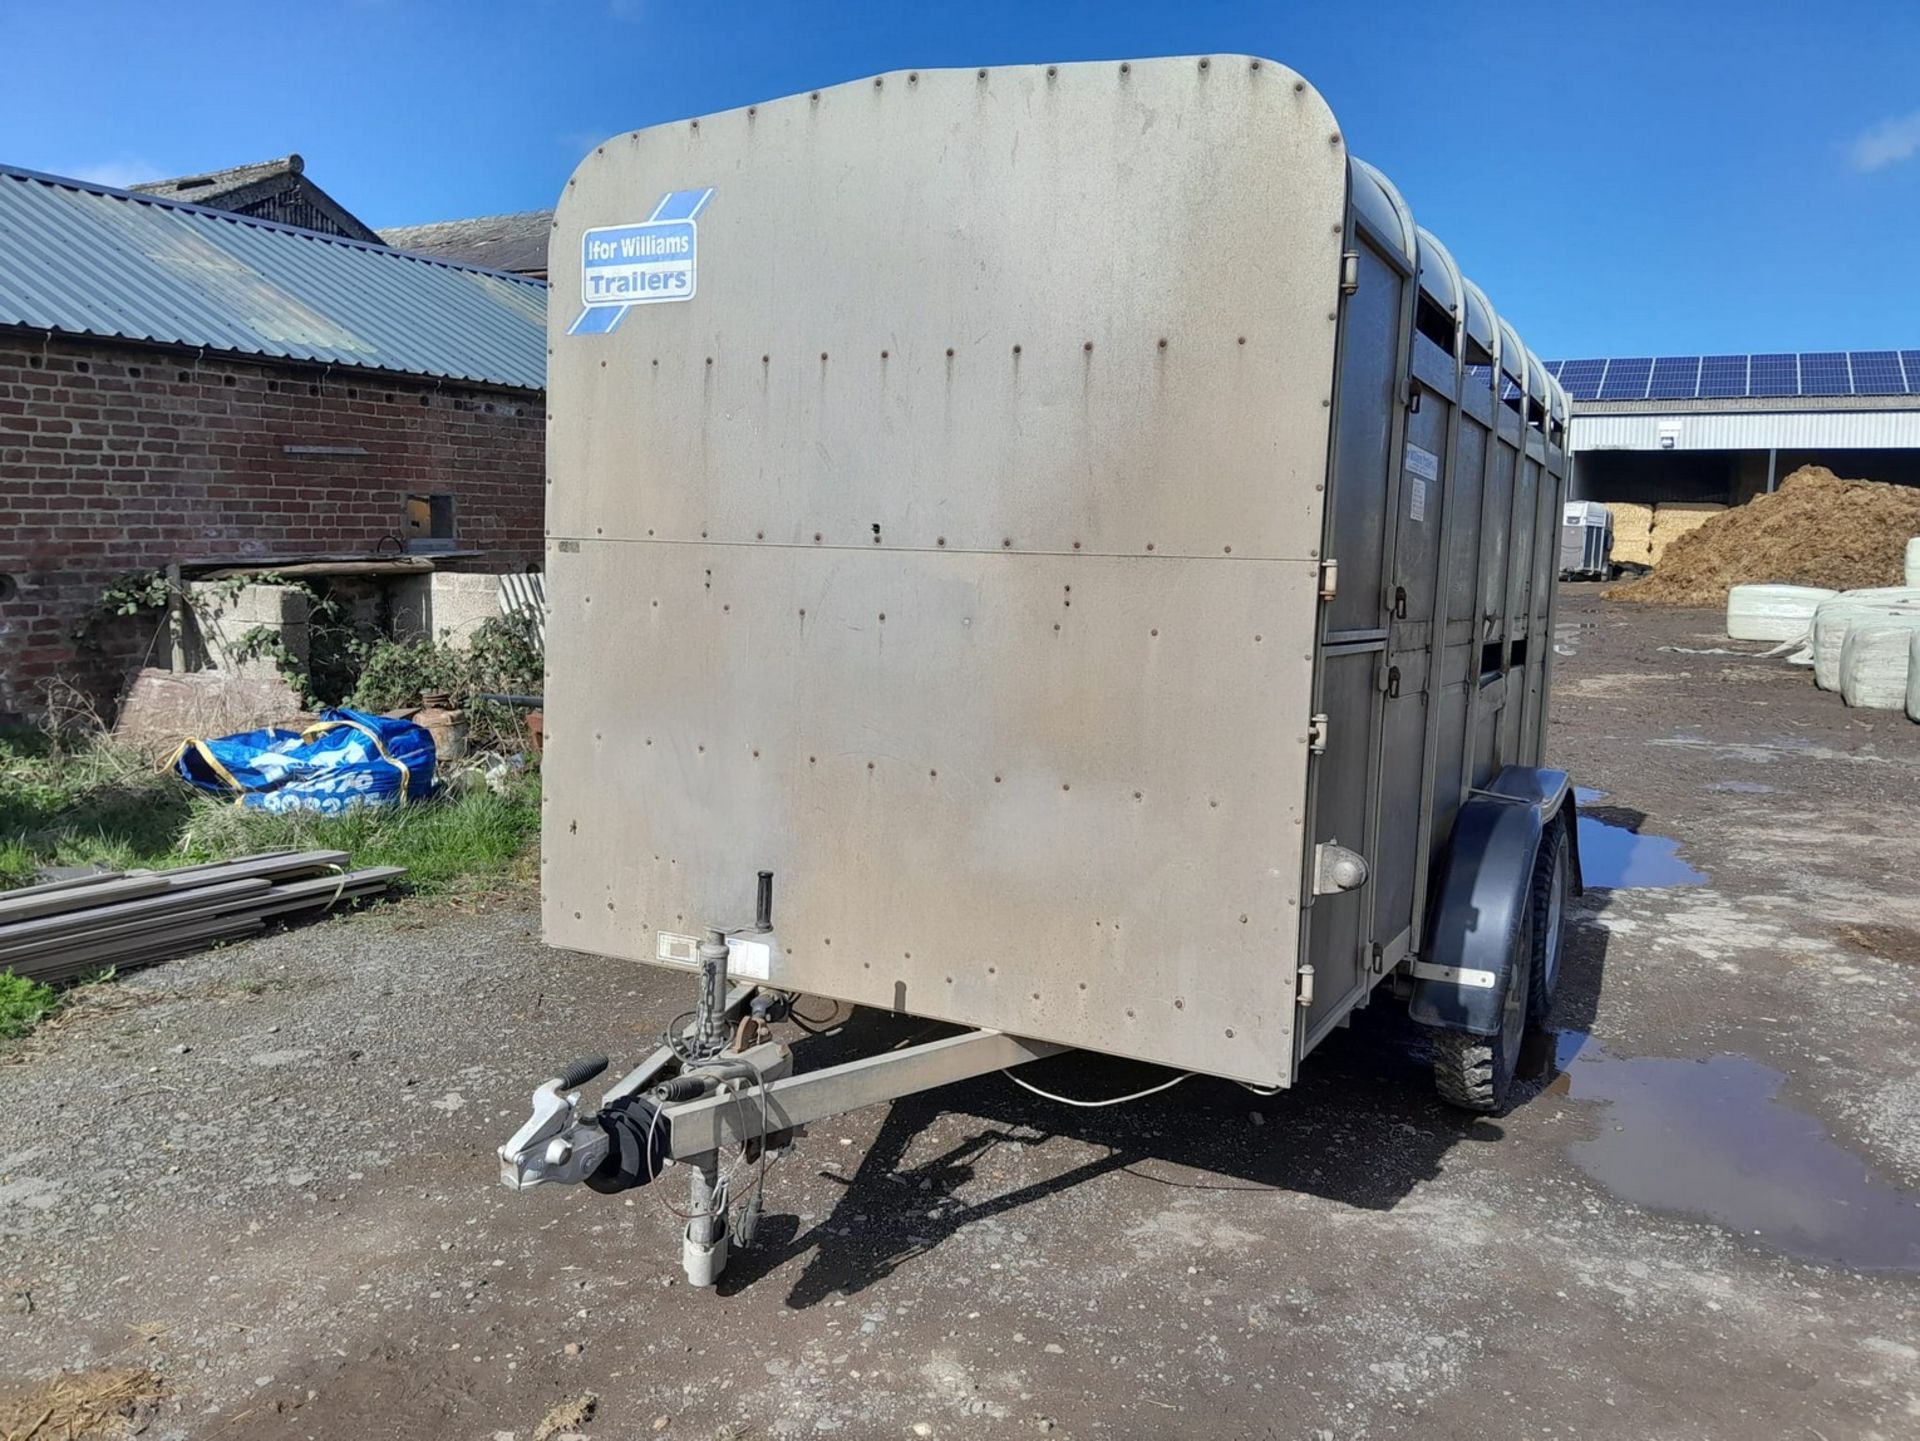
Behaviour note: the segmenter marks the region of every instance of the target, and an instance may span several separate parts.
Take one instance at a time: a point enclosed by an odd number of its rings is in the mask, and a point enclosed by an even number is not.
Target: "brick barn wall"
[[[0,596],[0,717],[36,714],[49,679],[70,679],[108,706],[154,640],[152,621],[116,622],[100,629],[94,646],[76,645],[73,629],[93,612],[103,588],[126,574],[191,559],[388,550],[402,531],[408,491],[453,495],[457,547],[484,552],[469,568],[507,570],[541,558],[545,424],[544,395],[368,372],[96,342],[30,333],[0,334]],[[288,446],[360,447],[366,454],[288,454]]]

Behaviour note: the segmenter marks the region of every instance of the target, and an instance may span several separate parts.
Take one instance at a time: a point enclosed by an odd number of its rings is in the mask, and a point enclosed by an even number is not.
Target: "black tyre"
[[[1571,891],[1570,847],[1565,821],[1557,816],[1543,837],[1534,872],[1531,899],[1533,916],[1528,1013],[1529,1022],[1536,1027],[1546,1025],[1556,1001],[1560,980],[1566,907]]]
[[[1531,956],[1534,932],[1532,887],[1528,888],[1507,940],[1507,987],[1502,1002],[1500,1030],[1488,1037],[1460,1030],[1436,1030],[1431,1038],[1435,1085],[1443,1100],[1459,1108],[1481,1114],[1500,1114],[1507,1108],[1528,1021],[1532,971]]]

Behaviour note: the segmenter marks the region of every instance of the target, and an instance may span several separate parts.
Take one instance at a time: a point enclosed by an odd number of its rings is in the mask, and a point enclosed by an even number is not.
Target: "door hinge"
[[[1339,564],[1337,558],[1329,558],[1322,561],[1319,596],[1322,601],[1332,600],[1337,596],[1338,586]]]
[[[1371,972],[1377,975],[1384,971],[1384,949],[1380,943],[1376,942],[1370,946],[1369,964]]]
[[[1384,680],[1384,690],[1388,698],[1399,698],[1401,691],[1401,671],[1397,665],[1391,665],[1386,668]]]
[[[1357,292],[1359,281],[1359,255],[1357,251],[1345,251],[1341,258],[1341,277],[1340,286],[1342,295],[1351,295]]]
[[[1406,619],[1408,612],[1408,594],[1405,586],[1396,586],[1393,593],[1392,614],[1395,619]]]
[[[1311,962],[1298,967],[1298,989],[1297,1000],[1299,1005],[1310,1008],[1314,1001],[1314,968]]]
[[[1310,750],[1313,754],[1324,754],[1327,748],[1329,724],[1329,716],[1323,712],[1310,716],[1307,738]]]

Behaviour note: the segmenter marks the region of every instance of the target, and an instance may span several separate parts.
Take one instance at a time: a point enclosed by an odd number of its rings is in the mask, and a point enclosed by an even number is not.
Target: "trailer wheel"
[[[1506,1109],[1529,1016],[1534,932],[1534,900],[1531,886],[1507,940],[1506,993],[1502,1001],[1500,1030],[1488,1037],[1457,1029],[1438,1029],[1431,1036],[1435,1086],[1444,1101],[1464,1110],[1495,1115]]]
[[[1540,847],[1532,882],[1531,906],[1533,917],[1528,1004],[1528,1022],[1537,1027],[1546,1025],[1555,1004],[1560,977],[1565,911],[1571,888],[1568,829],[1564,818],[1556,818],[1550,825]]]

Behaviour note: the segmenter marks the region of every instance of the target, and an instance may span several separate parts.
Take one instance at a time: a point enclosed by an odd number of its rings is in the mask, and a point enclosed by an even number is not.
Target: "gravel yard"
[[[483,906],[411,901],[162,966],[111,985],[0,1059],[0,1373],[23,1384],[66,1370],[144,1366],[167,1388],[142,1434],[165,1438],[530,1438],[555,1406],[594,1392],[590,1437],[851,1437],[1897,1437],[1920,1428],[1920,728],[1893,714],[1851,711],[1778,662],[1686,651],[1725,646],[1714,614],[1610,605],[1591,586],[1567,588],[1550,755],[1595,794],[1591,884],[1571,921],[1568,979],[1525,1100],[1498,1122],[1453,1114],[1433,1098],[1416,1029],[1378,1003],[1310,1061],[1302,1086],[1271,1099],[1203,1080],[1115,1111],[1067,1111],[994,1077],[819,1125],[772,1172],[761,1236],[713,1295],[680,1280],[677,1229],[652,1192],[502,1191],[492,1150],[522,1120],[531,1087],[571,1056],[603,1047],[627,1064],[692,996],[684,977],[541,947],[533,898]],[[798,1047],[801,1066],[849,1057],[916,1033],[913,1023],[864,1012]],[[1157,1072],[1069,1057],[1029,1069],[1042,1083],[1088,1097],[1140,1088]]]

